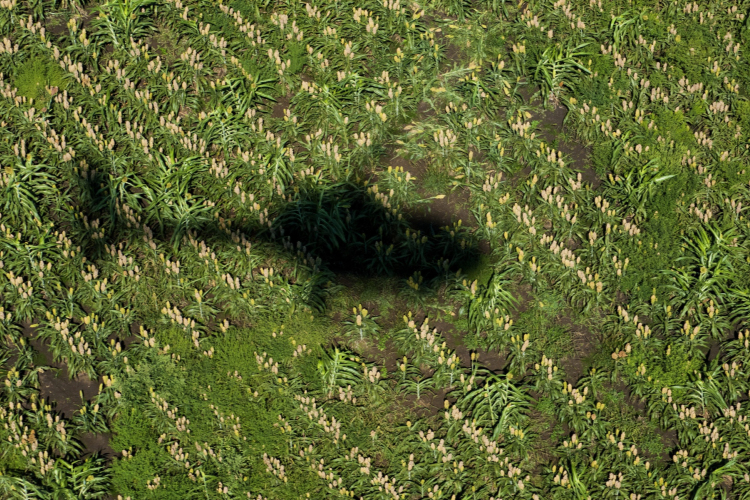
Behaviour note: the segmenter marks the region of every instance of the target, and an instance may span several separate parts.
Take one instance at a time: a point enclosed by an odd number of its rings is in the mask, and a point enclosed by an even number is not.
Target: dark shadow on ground
[[[298,182],[301,188],[288,202],[274,204],[282,209],[272,216],[272,224],[261,224],[256,216],[242,219],[229,213],[226,220],[209,215],[180,220],[170,219],[168,206],[159,211],[161,221],[153,220],[149,225],[154,239],[178,248],[188,234],[217,248],[235,248],[240,233],[253,244],[271,245],[277,252],[310,268],[309,275],[322,277],[313,291],[324,305],[328,280],[346,288],[346,276],[366,281],[386,275],[403,282],[417,273],[431,286],[439,288],[443,280],[455,276],[456,270],[476,267],[480,254],[476,240],[469,229],[445,228],[445,209],[438,213],[422,213],[412,217],[399,215],[389,208],[389,202],[377,197],[360,184],[342,182],[329,186]],[[66,227],[74,245],[79,246],[89,262],[110,258],[107,247],[144,238],[144,228],[130,224],[116,208],[116,200],[122,206],[126,200],[113,198],[124,194],[114,187],[106,168],[89,158],[90,172],[79,179],[85,201],[80,208],[89,221],[103,220],[104,238],[84,238],[80,227]],[[89,402],[97,393],[101,380],[91,380],[83,374],[69,374],[64,361],[54,363],[47,344],[38,339],[30,326],[25,333],[46,364],[53,368],[40,376],[41,396],[62,416],[69,418],[80,410],[81,398]],[[81,436],[87,454],[100,451],[109,457],[113,455],[103,435]],[[125,346],[137,335],[138,325],[133,323],[130,329],[115,333],[112,338]],[[134,189],[125,194],[132,200],[137,194]],[[191,191],[200,192],[200,186],[194,186]],[[140,205],[149,211],[147,202]],[[294,284],[295,276],[287,276]]]
[[[446,228],[444,212],[420,212],[396,211],[393,193],[370,193],[364,186],[345,181],[326,186],[297,182],[299,189],[290,201],[274,204],[281,207],[277,214],[264,215],[262,224],[255,216],[250,219],[229,216],[227,220],[210,216],[205,211],[202,216],[177,220],[168,218],[169,210],[159,210],[161,221],[152,221],[149,225],[155,238],[178,247],[188,232],[197,240],[219,247],[237,247],[236,235],[243,235],[253,244],[264,243],[276,246],[278,251],[324,274],[335,282],[339,274],[365,278],[383,276],[394,276],[405,280],[419,272],[426,283],[453,274],[459,269],[467,269],[476,263],[480,254],[478,241],[468,228]],[[108,176],[97,173],[85,180],[93,209],[86,213],[88,220],[112,218],[104,228],[106,236],[97,240],[77,241],[89,261],[104,257],[107,245],[143,238],[143,228],[127,228],[127,221],[117,215]]]

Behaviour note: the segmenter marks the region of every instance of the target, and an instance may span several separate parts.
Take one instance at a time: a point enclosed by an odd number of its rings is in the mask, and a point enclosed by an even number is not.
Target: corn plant
[[[155,4],[154,0],[111,0],[99,7],[99,17],[95,20],[93,25],[97,30],[95,34],[97,38],[101,37],[111,43],[116,47],[127,46],[131,38],[143,38],[148,35],[153,27],[153,23],[147,14],[152,10]]]
[[[337,496],[377,498],[743,498],[748,495],[747,444],[747,278],[747,119],[744,28],[750,15],[744,5],[669,4],[657,10],[635,3],[622,10],[600,2],[416,2],[393,0],[361,3],[244,2],[113,0],[98,6],[90,23],[82,18],[82,1],[10,1],[0,4],[0,155],[5,169],[0,180],[0,389],[0,497],[14,498],[156,497],[174,493],[212,498],[319,498]],[[558,319],[584,327],[575,358],[589,368],[577,382],[565,374],[571,359],[553,359],[546,339],[528,328],[524,289],[556,292],[577,314]],[[99,394],[64,416],[52,410],[58,395],[48,392],[38,341],[78,384],[80,371],[103,381]],[[396,274],[402,288],[368,295],[383,313],[377,321],[361,307],[331,315],[366,299],[339,274],[342,269],[367,283],[370,274]],[[388,329],[403,361],[393,375],[367,360],[379,326]],[[107,430],[118,458],[105,466],[97,457],[85,464],[83,432]],[[461,343],[503,352],[502,375],[483,370],[475,352],[465,369],[457,352]],[[420,225],[414,209],[450,193],[465,197],[474,221],[441,204]],[[568,108],[561,131],[543,126],[550,103]],[[421,417],[436,391],[446,391],[445,411]],[[360,356],[329,344],[344,331],[356,342]],[[476,238],[485,238],[493,264],[478,256]],[[576,172],[566,151],[580,151],[589,147]],[[459,268],[475,258],[483,263],[468,276]],[[641,399],[642,411],[628,408],[627,392]],[[543,107],[525,90],[538,85]],[[441,322],[416,320],[441,310]],[[412,302],[403,326],[392,325]],[[410,161],[387,169],[394,155]],[[445,226],[453,214],[464,223]]]
[[[51,489],[52,496],[58,498],[73,495],[79,498],[102,498],[106,495],[108,480],[101,457],[93,457],[81,461],[69,462],[58,458],[52,470],[47,473],[49,475],[47,481]]]
[[[588,43],[578,45],[574,48],[557,45],[553,47],[546,47],[542,52],[535,55],[534,61],[530,63],[534,71],[533,76],[540,86],[540,92],[545,101],[556,101],[562,88],[567,87],[570,91],[572,87],[572,81],[577,72],[590,73],[589,69],[576,60],[586,55],[581,49],[588,47]]]
[[[654,158],[638,169],[633,169],[623,178],[618,177],[614,178],[613,191],[613,198],[618,199],[627,199],[630,206],[636,207],[635,214],[636,221],[642,221],[649,215],[646,211],[648,205],[654,198],[659,185],[676,176],[676,174],[664,175],[658,176],[659,168],[658,161]]]
[[[509,278],[509,272],[494,272],[486,285],[479,285],[476,281],[472,283],[468,291],[471,297],[469,304],[465,312],[468,316],[469,322],[472,328],[478,333],[483,330],[494,328],[493,324],[488,322],[492,314],[497,315],[503,311],[508,312],[514,307],[516,300],[514,296],[509,290],[511,281]],[[498,312],[493,311],[498,308]]]
[[[318,361],[317,367],[325,390],[328,394],[332,394],[334,386],[342,386],[346,384],[356,385],[361,380],[362,376],[359,363],[359,358],[347,352],[335,347],[332,352],[326,351],[325,355]]]
[[[677,259],[677,262],[684,265],[677,269],[666,271],[666,274],[672,278],[674,283],[673,288],[677,295],[676,299],[682,318],[691,309],[696,309],[698,305],[713,299],[717,304],[729,290],[729,281],[733,276],[730,256],[723,235],[717,233],[715,229],[709,227],[708,231],[702,228],[698,230],[694,238],[685,239],[685,249],[690,253]]]
[[[530,403],[530,398],[518,387],[511,382],[512,379],[494,374],[485,369],[477,370],[477,375],[483,378],[482,384],[462,396],[458,406],[465,409],[479,423],[491,429],[491,439],[496,440],[502,435],[507,437],[510,428],[520,429],[524,428],[527,420],[525,413]]]
[[[411,394],[416,395],[418,401],[424,393],[434,387],[435,387],[435,380],[430,376],[425,375],[421,369],[412,364],[408,365],[406,362],[401,365],[402,379],[397,387],[401,391],[407,394]]]
[[[376,322],[377,317],[370,316],[369,311],[360,304],[353,309],[354,320],[348,320],[344,323],[348,328],[346,334],[355,338],[358,336],[360,340],[364,340],[365,336],[368,338],[374,338],[379,331],[379,327]]]

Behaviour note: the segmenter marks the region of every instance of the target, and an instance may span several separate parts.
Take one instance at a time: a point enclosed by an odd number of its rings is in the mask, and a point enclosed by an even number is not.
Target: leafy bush
[[[47,102],[51,95],[48,89],[53,89],[55,93],[63,91],[66,87],[63,70],[57,65],[42,57],[34,57],[27,60],[18,67],[14,80],[14,84],[18,91],[19,95],[24,96],[28,99],[33,99],[37,104]]]

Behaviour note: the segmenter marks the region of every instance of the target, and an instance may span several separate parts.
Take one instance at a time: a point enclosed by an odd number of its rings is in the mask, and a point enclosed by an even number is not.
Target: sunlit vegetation
[[[750,266],[749,1],[617,0],[366,0],[359,2],[314,0],[0,0],[0,317],[0,499],[440,499],[449,500],[750,499]]]

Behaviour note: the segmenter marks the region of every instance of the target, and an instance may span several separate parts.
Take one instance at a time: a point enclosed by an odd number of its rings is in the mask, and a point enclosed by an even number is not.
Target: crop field
[[[498,500],[750,500],[750,0],[105,0],[0,0],[0,499]]]

